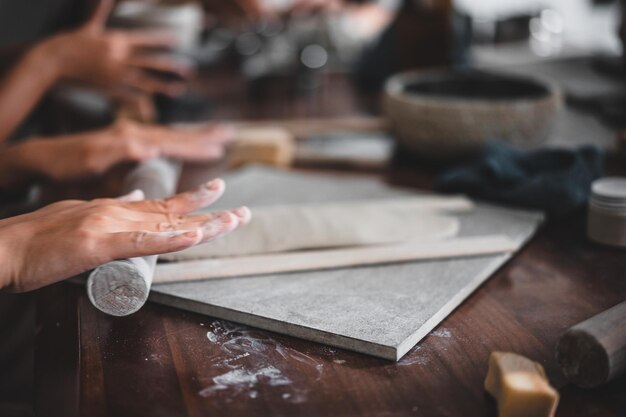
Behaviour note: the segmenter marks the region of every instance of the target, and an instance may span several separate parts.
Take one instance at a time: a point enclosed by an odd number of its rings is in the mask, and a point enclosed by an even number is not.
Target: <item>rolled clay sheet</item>
[[[473,203],[463,198],[449,199],[445,198],[418,197],[396,200],[374,200],[370,201],[300,206],[281,206],[254,208],[252,220],[248,225],[225,237],[212,242],[175,253],[163,255],[159,258],[169,261],[180,261],[253,255],[312,249],[361,246],[441,239],[455,236],[459,229],[459,222],[456,217],[437,211],[443,209],[469,210]]]

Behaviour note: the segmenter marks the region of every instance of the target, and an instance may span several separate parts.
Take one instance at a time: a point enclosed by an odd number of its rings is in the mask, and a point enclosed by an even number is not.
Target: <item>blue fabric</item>
[[[453,168],[442,174],[436,182],[435,188],[440,191],[450,193],[462,193],[477,198],[504,204],[545,211],[554,216],[569,213],[586,206],[589,197],[591,182],[603,175],[604,153],[596,146],[586,146],[576,149],[560,149],[552,148],[529,151],[519,151],[502,142],[489,142],[481,156],[465,165]]]

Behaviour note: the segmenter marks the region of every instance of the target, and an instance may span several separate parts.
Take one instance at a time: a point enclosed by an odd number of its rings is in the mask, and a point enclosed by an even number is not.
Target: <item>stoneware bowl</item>
[[[401,146],[419,156],[444,159],[457,158],[474,153],[488,140],[503,140],[521,145],[537,143],[545,139],[562,104],[561,94],[557,87],[549,82],[537,79],[487,73],[476,71],[461,71],[457,72],[412,72],[399,74],[390,78],[385,85],[384,108],[394,136]]]

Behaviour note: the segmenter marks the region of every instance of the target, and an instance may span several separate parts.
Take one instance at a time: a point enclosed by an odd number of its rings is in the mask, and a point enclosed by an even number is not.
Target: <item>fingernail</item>
[[[216,191],[220,189],[223,183],[223,180],[218,178],[219,179],[215,179],[205,184],[205,188],[210,190],[212,191]]]
[[[236,215],[241,218],[246,218],[250,217],[251,213],[248,207],[244,206],[241,207],[233,210],[231,211]]]

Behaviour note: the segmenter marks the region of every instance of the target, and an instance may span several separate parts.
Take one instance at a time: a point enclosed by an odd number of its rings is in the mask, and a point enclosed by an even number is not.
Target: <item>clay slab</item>
[[[392,360],[398,360],[425,336],[496,270],[507,261],[510,254],[468,258],[294,273],[194,282],[154,285],[150,299],[156,302],[280,333]],[[297,204],[330,201],[348,201],[415,196],[416,192],[391,188],[382,183],[368,179],[282,172],[266,168],[253,167],[226,176],[227,193],[214,208],[236,207],[245,204],[252,208],[280,204]],[[504,233],[522,246],[533,234],[544,218],[539,213],[508,209],[479,204],[473,212],[458,214],[461,223],[460,236],[473,236]]]

